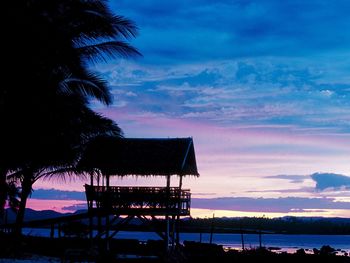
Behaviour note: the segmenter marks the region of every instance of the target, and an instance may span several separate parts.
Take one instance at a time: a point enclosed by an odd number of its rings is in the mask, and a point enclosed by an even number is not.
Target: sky
[[[131,42],[144,56],[129,60],[117,59],[104,64],[92,65],[109,83],[114,99],[114,105],[107,107],[92,101],[91,108],[116,121],[123,130],[126,137],[150,138],[193,137],[200,178],[185,178],[184,186],[192,191],[192,216],[199,216],[262,216],[275,217],[287,215],[306,216],[329,216],[350,217],[350,18],[348,14],[350,2],[346,0],[223,0],[219,1],[199,0],[164,1],[160,0],[122,0],[109,2],[113,11],[134,21],[139,29],[139,35]],[[55,209],[59,211],[72,211],[85,207],[82,182],[78,180],[66,182],[39,181],[28,205],[40,209]],[[115,179],[115,185],[166,185],[163,178]]]

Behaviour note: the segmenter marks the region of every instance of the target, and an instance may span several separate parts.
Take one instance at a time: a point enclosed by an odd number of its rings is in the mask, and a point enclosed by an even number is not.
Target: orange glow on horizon
[[[213,214],[217,217],[260,217],[275,218],[287,216],[306,217],[337,217],[350,218],[350,210],[334,209],[325,209],[321,211],[318,209],[309,209],[304,212],[299,212],[279,213],[275,212],[273,213],[269,212],[263,213],[265,212],[255,212],[239,211],[225,210],[203,209],[191,208],[191,216],[194,218],[212,218]]]

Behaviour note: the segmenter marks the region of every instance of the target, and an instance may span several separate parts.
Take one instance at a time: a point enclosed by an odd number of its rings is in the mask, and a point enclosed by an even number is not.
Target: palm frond
[[[59,83],[59,91],[67,95],[70,95],[74,93],[82,94],[84,96],[89,96],[95,98],[100,101],[107,105],[112,104],[112,98],[111,94],[108,89],[107,82],[95,75],[91,73],[85,78],[71,77],[66,78]]]
[[[22,169],[18,169],[18,170],[12,172],[7,175],[7,180],[12,183],[13,182],[17,182],[21,180],[22,180],[23,176],[23,173]]]
[[[114,15],[111,20],[113,20],[111,22],[116,31],[117,33],[118,31],[118,35],[121,34],[124,38],[128,39],[134,37],[136,37],[138,34],[138,28],[133,21],[130,20],[125,18],[125,17],[117,15]]]
[[[86,40],[97,40],[101,38],[112,39],[118,39],[122,38],[129,39],[136,36],[138,30],[134,22],[120,15],[114,15],[106,3],[102,1],[96,1],[89,0],[85,1],[76,1],[71,4],[71,8],[64,10],[64,14],[60,13],[60,17],[64,17],[66,26],[68,27],[68,32],[70,32],[71,38],[78,42]]]
[[[123,132],[119,126],[112,120],[103,116],[102,115],[91,110],[90,115],[90,122],[92,126],[93,136],[90,137],[94,137],[104,135],[112,136],[118,138],[123,138]],[[98,129],[95,128],[98,127]]]
[[[88,60],[94,63],[103,62],[107,62],[107,59],[120,57],[127,58],[138,56],[142,56],[138,50],[127,43],[122,41],[108,41],[110,42],[105,42],[86,46],[77,48],[78,51],[83,58]]]
[[[63,182],[67,182],[67,178],[71,181],[75,179],[75,178],[80,179],[85,179],[87,178],[85,172],[80,169],[78,169],[73,166],[68,166],[70,167],[63,167],[50,170],[43,173],[41,178],[44,180],[55,180]]]
[[[104,16],[96,12],[97,11],[86,10],[83,15],[87,17],[82,24],[76,25],[74,29],[77,33],[71,32],[76,35],[74,38],[82,41],[85,39],[90,39],[88,40],[103,38],[112,38],[110,39],[121,38],[130,39],[138,35],[138,29],[136,25],[130,20],[122,16],[114,15],[108,16]]]
[[[122,36],[127,39],[132,37],[136,37],[137,33],[138,33],[138,29],[134,22],[122,16],[113,14],[107,4],[103,1],[90,1],[85,10],[85,12],[92,15],[87,20],[86,18],[85,22],[95,22],[94,26],[90,24],[90,29],[97,28],[96,25],[99,25],[98,31],[102,31],[100,30],[109,28],[109,32],[113,34],[113,38]],[[100,20],[100,23],[96,23],[98,21],[93,21],[94,17]]]

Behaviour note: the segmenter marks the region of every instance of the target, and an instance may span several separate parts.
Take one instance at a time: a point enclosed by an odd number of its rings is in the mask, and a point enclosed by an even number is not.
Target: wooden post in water
[[[244,241],[243,230],[241,226],[240,230],[241,234],[241,238],[242,250],[245,250],[245,246]]]
[[[50,238],[54,238],[54,225],[52,222],[50,232]]]
[[[62,237],[61,232],[62,228],[61,230],[61,225],[62,224],[58,223],[58,237],[61,238]]]
[[[260,221],[259,228],[259,233],[258,231],[259,239],[259,247],[261,250],[262,246],[262,228],[263,220],[265,216],[266,215],[263,215]]]
[[[214,221],[215,215],[213,212],[213,216],[211,224],[210,237],[210,242],[208,243],[212,244],[213,237],[214,227]]]
[[[259,247],[261,250],[262,246],[262,233],[260,228],[259,230]]]

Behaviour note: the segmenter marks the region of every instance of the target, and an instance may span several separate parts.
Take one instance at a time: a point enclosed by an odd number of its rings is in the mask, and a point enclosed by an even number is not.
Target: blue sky
[[[350,103],[348,98],[350,86],[348,74],[350,67],[349,59],[350,35],[346,33],[350,25],[346,12],[350,4],[345,1],[249,1],[175,1],[154,1],[112,1],[112,8],[136,22],[140,29],[140,35],[133,43],[144,55],[143,59],[106,65],[98,67],[114,88],[116,107],[130,107],[138,111],[174,117],[211,120],[224,126],[241,125],[284,127],[307,134],[348,136],[349,120],[348,114]]]
[[[188,178],[185,183],[191,188],[195,198],[193,207],[209,214],[214,210],[221,210],[222,214],[233,215],[244,213],[264,213],[271,216],[283,214],[337,216],[350,216],[350,195],[347,190],[349,186],[350,164],[350,36],[349,1],[313,0],[265,0],[215,1],[195,0],[191,1],[127,0],[109,2],[115,12],[136,22],[139,28],[139,36],[131,42],[144,56],[130,60],[117,60],[93,66],[109,83],[115,99],[113,105],[108,108],[92,102],[92,108],[117,121],[128,137],[194,137],[200,179]],[[166,184],[158,180],[124,180],[120,184]],[[56,189],[80,191],[81,182],[67,186],[55,185]],[[49,188],[47,182],[37,184],[37,188]],[[259,208],[273,206],[272,210]],[[296,207],[290,208],[290,200]]]

